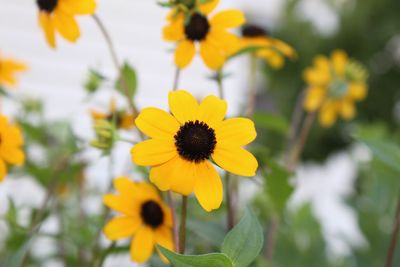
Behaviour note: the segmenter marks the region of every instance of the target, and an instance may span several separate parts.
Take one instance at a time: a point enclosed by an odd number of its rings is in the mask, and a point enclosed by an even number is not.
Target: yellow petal
[[[0,147],[0,155],[4,160],[10,164],[20,165],[24,163],[25,159],[25,155],[23,151],[20,149],[16,147],[11,147],[4,144],[3,143]]]
[[[28,66],[24,63],[13,60],[3,60],[1,63],[2,67],[2,71],[5,69],[11,72],[15,72],[26,71],[28,68]]]
[[[159,227],[155,230],[155,242],[160,245],[170,250],[173,250],[173,243],[172,232],[171,228],[168,227],[164,225]]]
[[[134,217],[138,215],[139,213],[139,204],[135,202],[133,198],[126,198],[122,196],[119,195],[119,196],[111,194],[105,194],[103,198],[103,203],[108,207],[111,209],[124,214]]]
[[[335,71],[338,76],[342,77],[344,74],[346,66],[348,60],[347,55],[343,50],[335,50],[332,54],[331,59],[332,57],[332,64]]]
[[[342,100],[340,104],[340,113],[342,117],[343,118],[347,120],[354,118],[356,111],[355,112],[355,107],[353,102],[348,100]]]
[[[223,146],[224,143],[229,144],[233,144],[237,146],[243,146],[248,144],[254,140],[257,135],[254,123],[250,119],[244,118],[232,118],[222,122],[215,130],[217,142],[218,143]]]
[[[220,48],[214,44],[206,40],[206,41],[201,42],[200,47],[200,54],[203,60],[207,66],[211,69],[216,70],[220,69],[223,65],[225,60],[224,51]]]
[[[178,67],[182,69],[188,66],[192,61],[195,55],[195,46],[193,42],[188,40],[184,40],[180,42],[179,43],[175,52],[175,63]]]
[[[324,100],[326,95],[326,91],[324,88],[320,87],[311,87],[307,89],[307,90],[304,101],[304,108],[309,112],[313,112],[320,108]]]
[[[222,168],[232,173],[242,176],[254,176],[258,167],[258,163],[255,157],[249,152],[243,148],[231,145],[226,147],[221,147],[217,141],[217,145],[214,152],[212,156],[213,160]]]
[[[219,4],[220,0],[211,0],[201,5],[200,4],[199,8],[201,12],[202,13],[206,15],[212,12],[216,7]]]
[[[168,139],[172,139],[174,135],[178,132],[180,126],[177,120],[170,114],[160,109],[156,108],[146,108],[141,111],[139,115],[135,121],[136,126],[144,133],[148,136],[155,138]]]
[[[331,77],[329,71],[325,71],[321,69],[315,68],[308,68],[304,71],[303,76],[304,80],[310,85],[321,86],[326,86],[326,84],[330,81]]]
[[[351,83],[349,86],[348,92],[348,96],[353,99],[356,100],[360,100],[358,101],[365,99],[365,98],[367,95],[367,88],[366,84],[362,83]]]
[[[201,103],[199,107],[198,119],[207,123],[210,127],[214,127],[221,123],[225,116],[227,111],[227,102],[215,96],[210,95],[205,98],[204,99]]]
[[[171,19],[169,24],[162,29],[163,33],[163,38],[165,41],[169,41],[176,42],[181,40],[185,38],[184,31],[184,17],[180,15],[175,18]]]
[[[173,226],[172,215],[172,210],[168,207],[162,203],[160,205],[162,208],[164,216],[164,222],[163,222],[166,226],[171,227]]]
[[[0,182],[2,182],[7,174],[7,167],[2,159],[0,159]]]
[[[161,200],[159,195],[154,186],[149,183],[145,182],[140,182],[136,184],[137,186],[137,190],[135,193],[137,197],[137,198],[141,199],[141,202],[145,202],[148,200],[153,200],[157,202],[160,202]]]
[[[155,240],[154,234],[152,229],[151,228],[146,226],[142,226],[137,232],[133,239],[131,243],[131,247],[130,251],[131,257],[132,260],[138,263],[143,263],[147,261],[150,257],[153,251]]]
[[[151,139],[139,143],[134,146],[131,151],[132,160],[135,164],[143,166],[148,166],[148,165],[152,166],[157,165],[164,163],[173,158],[176,154],[176,148],[174,143],[172,139],[169,140],[165,139],[164,140],[158,139]]]
[[[204,161],[204,162],[197,164],[196,184],[195,185],[194,192],[198,201],[203,208],[204,209],[209,212],[220,207],[223,197],[223,188],[220,176],[213,165],[208,161]]]
[[[48,13],[44,12],[39,12],[39,24],[43,30],[44,31],[46,40],[50,47],[54,48],[56,47],[55,34],[55,30],[53,22],[51,17]]]
[[[238,51],[240,48],[240,38],[235,35],[229,32],[224,29],[212,29],[208,35],[207,36],[207,41],[209,41],[214,45],[222,49],[225,55],[231,55]]]
[[[127,177],[123,176],[120,176],[113,180],[113,184],[116,190],[122,195],[128,196],[132,196],[135,195],[136,191],[138,190],[137,187],[136,183],[131,180]]]
[[[66,14],[58,10],[56,10],[53,16],[54,26],[57,30],[65,39],[69,41],[74,42],[79,38],[80,34],[79,26],[78,25],[74,17],[71,15]]]
[[[1,138],[3,143],[8,144],[6,145],[17,147],[23,145],[23,137],[20,129],[16,126],[10,125],[12,126],[8,126],[2,125],[4,126],[0,126],[0,129],[4,129],[4,127],[6,127],[1,134]]]
[[[142,223],[140,219],[138,218],[132,217],[122,216],[120,217],[116,217],[109,221],[104,228],[104,233],[108,239],[112,240],[116,240],[126,238],[132,236],[138,230]]]
[[[182,124],[188,121],[194,121],[197,119],[197,115],[199,106],[197,101],[192,94],[186,91],[182,90],[176,90],[178,91],[173,91],[169,93],[169,106],[172,113],[178,121]]]
[[[228,10],[225,10],[218,13],[210,20],[211,27],[226,28],[231,28],[238,27],[245,23],[246,20],[244,14],[239,10],[232,9]]]
[[[96,7],[96,1],[94,0],[62,0],[64,1],[59,1],[59,5],[61,9],[69,14],[84,15],[90,15],[95,13]]]
[[[337,118],[338,112],[338,104],[332,101],[329,101],[323,105],[319,113],[319,120],[320,124],[324,127],[331,127],[335,122]]]

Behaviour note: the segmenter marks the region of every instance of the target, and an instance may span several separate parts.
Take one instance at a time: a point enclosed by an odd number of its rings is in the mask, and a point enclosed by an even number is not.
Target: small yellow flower
[[[95,0],[36,0],[39,10],[39,24],[44,32],[47,43],[54,49],[56,46],[56,42],[55,33],[58,32],[62,37],[71,42],[75,42],[80,36],[80,30],[75,18],[76,15],[89,15],[94,14],[96,8],[96,4]]]
[[[192,61],[196,53],[196,45],[200,46],[200,55],[207,66],[214,70],[220,69],[223,65],[227,56],[237,49],[238,41],[238,37],[228,31],[228,29],[241,26],[245,21],[244,15],[241,11],[232,9],[221,11],[209,19],[209,15],[217,5],[220,0],[213,0],[206,4],[200,5],[197,10],[186,15],[180,13],[176,14],[172,11],[167,17],[168,25],[163,28],[163,37],[165,41],[177,42],[177,46],[175,50],[175,64],[181,69],[187,67]]]
[[[134,115],[129,113],[124,110],[117,110],[115,99],[111,99],[110,101],[109,112],[105,113],[93,110],[91,111],[91,115],[93,119],[93,120],[97,121],[98,120],[106,120],[110,122],[114,122],[115,120],[116,126],[117,128],[122,129],[129,129],[134,127]]]
[[[319,111],[319,121],[322,126],[329,127],[333,125],[339,116],[346,120],[350,120],[354,117],[356,112],[355,107],[355,102],[363,100],[367,95],[367,86],[366,82],[368,74],[364,67],[359,63],[353,60],[349,60],[346,53],[341,50],[335,50],[332,54],[330,59],[322,55],[315,57],[314,62],[314,66],[307,68],[304,72],[304,78],[308,86],[305,97],[304,104],[304,108],[309,112],[314,112]]]
[[[7,117],[0,115],[0,183],[4,179],[7,174],[7,168],[6,163],[13,165],[19,165],[23,164],[25,159],[25,155],[21,148],[23,144],[23,137],[20,129],[16,126],[9,123]]]
[[[111,219],[104,228],[104,232],[107,238],[111,240],[117,240],[125,238],[132,237],[130,253],[133,261],[140,263],[147,261],[153,252],[156,243],[171,250],[173,249],[172,232],[172,222],[171,211],[163,202],[154,187],[147,183],[143,182],[134,182],[125,177],[120,177],[114,180],[114,186],[118,193],[117,195],[111,194],[105,194],[103,201],[110,208],[121,214]]]
[[[285,56],[291,59],[296,58],[296,53],[294,49],[283,41],[270,37],[265,30],[258,26],[248,24],[250,25],[245,25],[242,29],[242,38],[240,39],[240,43],[239,50],[246,48],[253,47],[264,47],[257,49],[254,53],[254,55],[264,60],[272,67],[276,69],[283,67],[284,63],[284,58]]]
[[[140,130],[151,138],[134,146],[131,151],[133,163],[143,166],[151,165],[150,180],[162,191],[170,190],[184,195],[188,195],[194,192],[201,206],[207,211],[219,208],[223,197],[223,190],[220,176],[211,162],[211,158],[220,167],[232,173],[243,176],[254,176],[258,165],[256,158],[242,147],[253,141],[256,137],[254,123],[246,118],[233,118],[224,120],[227,109],[227,102],[214,96],[208,96],[199,104],[191,94],[183,90],[169,92],[169,107],[173,115],[158,108],[146,108],[142,110],[135,122]]]
[[[18,72],[22,72],[27,70],[27,66],[24,63],[16,61],[12,59],[3,58],[0,54],[0,86],[4,85],[5,86],[15,86],[17,85],[17,81],[14,75]]]

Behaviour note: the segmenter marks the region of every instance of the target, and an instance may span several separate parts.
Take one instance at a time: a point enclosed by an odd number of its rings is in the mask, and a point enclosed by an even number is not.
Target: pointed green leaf
[[[135,69],[127,63],[125,63],[122,68],[121,73],[121,78],[120,76],[116,83],[116,88],[124,95],[130,98],[133,98],[137,90],[137,75]]]
[[[244,216],[241,220],[227,235],[224,240],[222,247],[222,253],[226,254],[230,258],[233,263],[235,267],[243,267],[247,266],[254,261],[259,254],[262,248],[264,239],[263,230],[259,223],[257,218],[251,210],[247,209]]]
[[[178,254],[158,245],[157,247],[165,257],[167,257],[174,267],[230,267],[234,266],[230,260],[227,256],[221,253],[213,253],[201,255],[184,255]]]

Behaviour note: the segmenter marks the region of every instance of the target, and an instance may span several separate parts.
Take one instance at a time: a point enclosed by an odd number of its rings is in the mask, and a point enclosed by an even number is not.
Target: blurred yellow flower
[[[363,100],[367,95],[367,86],[366,82],[368,74],[364,66],[353,60],[349,60],[347,54],[341,50],[335,50],[331,55],[330,59],[322,55],[315,57],[314,62],[314,66],[307,68],[304,72],[304,78],[308,86],[305,97],[304,104],[304,108],[309,112],[314,112],[319,111],[319,121],[322,126],[329,127],[333,125],[339,116],[346,120],[350,120],[354,117],[356,112],[355,107],[355,102]]]
[[[22,72],[27,70],[27,65],[21,62],[11,59],[3,58],[0,54],[0,86],[15,86],[17,85],[17,81],[15,77],[15,73]]]
[[[240,40],[240,45],[238,50],[254,47],[261,47],[254,52],[255,56],[260,58],[264,60],[272,67],[276,69],[283,67],[284,63],[284,58],[285,56],[293,60],[296,56],[296,53],[294,49],[283,41],[270,37],[266,31],[262,28],[256,25],[247,24],[242,29],[242,37]]]
[[[16,126],[9,123],[7,117],[0,115],[0,182],[4,179],[7,174],[7,168],[6,163],[13,165],[19,165],[23,164],[25,159],[25,155],[21,147],[23,144],[23,137],[20,129]]]
[[[200,46],[200,55],[207,66],[211,69],[215,70],[220,69],[223,65],[227,56],[237,49],[238,43],[238,37],[228,31],[228,29],[238,27],[245,23],[245,19],[244,15],[241,11],[232,9],[222,11],[209,18],[209,14],[212,12],[219,2],[219,0],[211,0],[211,1],[198,7],[197,11],[192,12],[187,15],[180,13],[176,14],[172,11],[167,17],[168,25],[163,28],[163,37],[165,41],[177,42],[177,46],[175,50],[175,64],[181,69],[187,67],[192,61],[196,53],[196,45]]]
[[[109,112],[107,113],[91,110],[91,115],[93,119],[93,120],[97,121],[98,120],[106,120],[112,123],[113,122],[115,121],[116,125],[117,128],[124,129],[129,129],[133,127],[134,127],[134,115],[129,113],[124,110],[117,110],[116,103],[114,98],[113,97],[110,101]]]
[[[80,30],[75,18],[76,15],[89,15],[94,14],[96,8],[96,4],[95,0],[35,0],[39,9],[39,24],[44,32],[47,43],[54,49],[56,46],[55,32],[57,32],[64,38],[69,41],[74,42],[80,37]]]
[[[118,194],[106,194],[103,199],[105,205],[114,210],[120,214],[109,221],[104,228],[104,232],[107,238],[111,240],[117,240],[132,237],[130,253],[132,260],[139,263],[146,262],[152,254],[156,243],[168,249],[173,250],[172,227],[172,218],[170,209],[164,204],[154,187],[147,183],[143,182],[134,182],[125,177],[120,177],[114,180],[114,186]]]
[[[258,165],[256,158],[242,147],[253,141],[256,137],[254,123],[246,118],[233,118],[224,120],[227,109],[227,102],[214,96],[208,96],[199,104],[191,94],[183,90],[169,92],[169,107],[173,115],[158,108],[146,108],[142,110],[135,122],[140,130],[151,138],[134,146],[131,151],[133,163],[143,166],[151,165],[150,179],[162,191],[170,190],[184,195],[188,195],[194,192],[201,206],[207,211],[219,208],[223,197],[222,183],[219,175],[210,160],[211,159],[222,168],[232,173],[243,176],[254,176]]]

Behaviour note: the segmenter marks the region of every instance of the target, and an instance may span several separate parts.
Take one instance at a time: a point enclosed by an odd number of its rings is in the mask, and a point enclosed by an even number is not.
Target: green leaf
[[[213,253],[201,255],[184,255],[178,254],[160,246],[157,246],[161,253],[171,262],[173,266],[178,267],[232,267],[234,266],[229,258],[225,254],[219,253]]]
[[[101,85],[101,83],[107,78],[99,72],[93,69],[90,69],[88,74],[87,79],[84,85],[84,89],[85,88],[87,92],[92,93],[96,92]]]
[[[276,212],[281,213],[284,211],[287,202],[291,195],[294,190],[293,186],[289,182],[290,176],[291,178],[291,173],[284,168],[278,164],[272,161],[268,162],[269,167],[268,171],[263,173],[266,181],[266,191],[269,198]]]
[[[254,120],[257,126],[261,128],[264,128],[269,130],[273,130],[282,134],[286,134],[288,132],[289,128],[289,124],[287,120],[282,116],[268,113],[260,113],[258,112],[254,114]]]
[[[137,90],[137,75],[135,69],[127,63],[125,62],[122,68],[121,73],[121,77],[119,77],[116,83],[115,87],[123,94],[127,97],[132,98],[133,98]]]
[[[251,210],[247,209],[244,216],[241,220],[227,235],[224,240],[222,247],[222,253],[226,254],[232,261],[235,267],[243,267],[247,266],[254,261],[254,260],[259,254],[263,246],[263,229],[259,223],[257,218]]]

